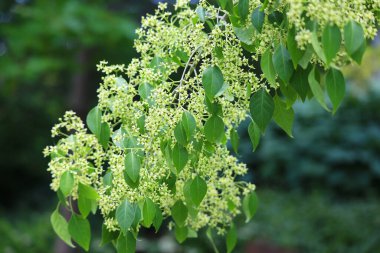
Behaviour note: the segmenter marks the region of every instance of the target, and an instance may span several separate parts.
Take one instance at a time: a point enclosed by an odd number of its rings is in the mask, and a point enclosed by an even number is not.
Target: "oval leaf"
[[[125,157],[125,168],[126,172],[129,177],[133,182],[137,182],[139,177],[140,169],[141,165],[140,158],[133,152],[128,152]]]
[[[365,42],[364,31],[361,25],[355,21],[350,20],[352,21],[348,22],[344,28],[344,40],[345,46],[347,53],[351,56],[355,54]]]
[[[222,139],[224,135],[224,131],[225,127],[223,120],[218,116],[214,116],[214,115],[207,120],[204,126],[204,133],[207,140],[213,143],[219,143]]]
[[[80,246],[86,251],[90,250],[89,249],[91,237],[91,232],[90,225],[87,219],[85,219],[75,214],[73,214],[68,224],[68,227],[70,234],[75,242]]]
[[[250,221],[256,212],[258,207],[258,200],[257,196],[255,192],[251,192],[251,193],[246,195],[243,200],[243,211],[246,217],[246,222]]]
[[[250,111],[252,118],[263,133],[265,130],[271,119],[273,115],[274,109],[274,102],[272,97],[268,94],[264,88],[262,88],[254,94],[251,98],[250,105]]]
[[[272,87],[276,87],[276,72],[274,68],[272,58],[272,54],[270,50],[268,48],[262,56],[261,55],[260,65],[265,77],[268,81],[269,83]]]
[[[188,153],[185,147],[184,147],[177,143],[174,147],[172,153],[172,157],[173,163],[176,169],[178,175],[181,172],[186,165],[188,161]]]
[[[199,176],[196,176],[192,181],[190,185],[190,195],[192,203],[196,205],[198,207],[204,198],[207,192],[207,185],[205,181]]]
[[[325,97],[322,88],[319,83],[315,78],[315,67],[314,67],[309,74],[308,78],[308,82],[309,82],[311,90],[314,95],[319,103],[325,110],[330,111],[325,102]]]
[[[237,231],[235,226],[234,223],[232,223],[230,228],[228,232],[227,231],[226,239],[227,253],[231,253],[235,247],[237,243]]]
[[[341,33],[339,28],[336,24],[332,26],[326,26],[323,32],[322,39],[323,50],[326,58],[326,63],[328,64],[334,59],[338,52],[340,48],[342,39],[341,37]]]
[[[187,208],[181,200],[179,200],[172,206],[171,210],[171,214],[173,219],[177,225],[181,227],[185,225],[185,222],[188,216],[188,210]]]
[[[345,80],[342,73],[338,70],[333,68],[328,71],[328,72],[326,76],[326,82],[327,92],[329,96],[333,106],[333,113],[335,113],[340,105],[344,97],[345,93]]]
[[[253,151],[255,151],[256,150],[258,146],[260,141],[261,133],[260,129],[254,121],[251,121],[248,128],[248,133],[253,147]]]
[[[130,227],[136,227],[140,220],[141,216],[141,212],[139,206],[135,203],[130,203],[128,200],[124,200],[118,207],[116,210],[115,216],[118,223],[120,227],[125,236],[126,235]]]
[[[145,198],[142,211],[143,221],[143,225],[146,227],[150,227],[152,224],[156,214],[156,206],[153,201],[149,198]]]
[[[64,196],[68,196],[71,192],[73,188],[74,184],[74,178],[73,174],[69,171],[65,171],[62,175],[60,181],[60,189]]]
[[[275,107],[273,118],[276,123],[291,137],[293,137],[292,132],[293,125],[294,121],[294,111],[292,107],[288,108],[287,107],[286,103],[281,100],[277,95],[274,99]]]
[[[264,25],[265,14],[262,10],[261,12],[261,7],[257,7],[253,12],[251,16],[251,20],[252,24],[258,32],[262,32],[263,25]]]
[[[64,217],[59,213],[58,208],[52,213],[50,219],[53,229],[60,239],[64,241],[65,243],[71,247],[75,247],[74,246],[72,243],[71,238],[68,227],[68,224]]]
[[[273,58],[273,65],[276,72],[281,79],[282,80],[286,83],[288,83],[293,73],[294,69],[290,56],[290,55],[285,46],[281,44],[282,45],[279,45],[274,53]]]
[[[215,66],[210,66],[203,72],[202,81],[205,91],[207,97],[212,101],[222,88],[224,83],[224,80],[223,75],[219,67]]]

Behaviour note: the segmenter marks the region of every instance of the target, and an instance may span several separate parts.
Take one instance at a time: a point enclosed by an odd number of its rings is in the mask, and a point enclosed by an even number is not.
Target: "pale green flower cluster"
[[[203,16],[196,9],[189,7],[189,0],[180,0],[175,4],[175,13],[171,13],[165,4],[160,4],[155,14],[143,17],[141,27],[136,31],[138,36],[134,45],[140,56],[127,65],[109,65],[104,61],[97,66],[105,75],[98,91],[98,106],[102,112],[102,122],[109,124],[112,137],[107,147],[102,146],[93,134],[88,134],[82,122],[73,112],[67,112],[64,117],[52,130],[52,135],[62,137],[55,146],[46,148],[44,154],[51,157],[49,168],[53,178],[51,186],[56,192],[59,188],[61,175],[68,170],[74,175],[75,184],[72,196],[77,197],[76,189],[79,183],[91,186],[99,193],[98,205],[108,229],[115,231],[120,229],[113,214],[123,200],[140,203],[147,197],[160,207],[165,217],[170,216],[172,207],[177,200],[186,201],[183,190],[185,183],[199,175],[207,182],[207,192],[198,209],[197,215],[189,215],[185,223],[195,231],[206,226],[217,228],[219,233],[223,233],[236,215],[240,213],[241,197],[254,190],[255,186],[246,182],[237,182],[235,178],[245,175],[247,171],[245,164],[239,162],[226,147],[230,131],[248,117],[249,99],[254,92],[265,86],[261,79],[255,75],[255,62],[268,48],[273,49],[275,44],[286,40],[288,30],[270,22],[266,16],[261,33],[253,32],[247,40],[248,46],[254,45],[255,49],[248,58],[244,52],[243,46],[232,23],[227,21],[226,11],[202,1],[199,6],[203,7]],[[295,27],[298,46],[303,50],[311,41],[311,32],[307,26],[307,19],[318,21],[320,32],[325,25],[336,24],[342,29],[349,20],[355,20],[363,26],[367,38],[372,38],[376,35],[374,8],[379,8],[379,1],[359,0],[352,1],[344,0],[288,0],[284,1],[269,1],[265,13],[269,14],[269,9],[285,13],[290,25]],[[226,90],[214,99],[221,107],[220,114],[226,127],[226,135],[220,144],[203,145],[200,152],[196,150],[197,143],[205,143],[204,124],[211,114],[205,102],[205,90],[202,84],[202,73],[210,66],[218,66],[223,74]],[[196,124],[196,135],[185,147],[189,154],[189,160],[184,168],[176,177],[174,191],[169,182],[173,172],[162,149],[163,142],[167,142],[171,149],[176,145],[175,129],[185,111],[194,116]],[[132,187],[125,181],[125,153],[132,150],[143,157],[137,187]],[[250,13],[262,5],[261,0],[252,0],[249,4]],[[126,148],[121,144],[128,137],[137,143],[133,148]],[[111,185],[103,183],[103,176],[107,173],[112,174]]]

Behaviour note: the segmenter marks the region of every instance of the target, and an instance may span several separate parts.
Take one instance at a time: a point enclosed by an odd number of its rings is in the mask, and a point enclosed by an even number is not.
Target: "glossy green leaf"
[[[163,217],[162,212],[159,206],[157,204],[155,207],[156,209],[155,216],[153,220],[153,225],[155,229],[156,232],[158,232],[159,228],[160,228],[163,221]]]
[[[185,147],[177,143],[174,147],[172,153],[172,160],[174,165],[176,169],[177,174],[179,174],[183,169],[186,165],[188,161],[188,153]]]
[[[209,66],[203,73],[202,80],[203,88],[204,86],[206,96],[208,97],[211,102],[218,93],[223,86],[224,82],[223,74],[219,68],[220,67],[214,66]]]
[[[212,229],[209,226],[208,229],[206,231],[206,235],[210,242],[212,246],[213,250],[215,253],[219,253],[219,252],[215,244],[213,237]]]
[[[186,146],[188,142],[188,136],[187,138],[186,128],[185,130],[184,126],[181,121],[179,122],[178,122],[174,129],[174,135],[178,143],[183,144],[181,145]]]
[[[253,151],[255,151],[257,148],[259,144],[261,135],[261,131],[260,129],[254,121],[251,121],[251,122],[248,127],[248,133],[253,147]]]
[[[192,181],[190,185],[190,194],[193,205],[194,204],[198,207],[204,198],[207,192],[207,185],[205,181],[199,176],[196,176]]]
[[[85,218],[87,217],[93,208],[93,206],[94,204],[96,208],[96,202],[93,200],[80,196],[78,198],[78,207],[82,217]]]
[[[261,10],[260,6],[253,11],[253,12],[251,16],[251,20],[252,24],[258,32],[262,33],[262,29],[264,24],[265,17],[265,13]]]
[[[313,31],[311,37],[311,43],[313,47],[314,51],[319,58],[324,62],[326,63],[327,62],[326,57],[322,48],[319,42],[317,32],[315,31]]]
[[[72,243],[71,238],[68,227],[68,224],[65,218],[59,213],[58,208],[52,213],[50,219],[53,229],[60,239],[65,242],[65,243],[71,247],[75,247],[74,246]]]
[[[322,39],[323,50],[326,57],[326,63],[329,64],[335,57],[340,49],[342,38],[340,30],[338,26],[336,25],[328,25],[330,26],[326,26],[323,32]]]
[[[133,151],[129,152],[125,155],[125,162],[124,160],[125,166],[125,170],[130,179],[134,182],[137,182],[140,173],[141,163],[140,159]]]
[[[59,187],[61,191],[64,195],[64,196],[68,196],[71,192],[73,188],[74,184],[74,178],[73,174],[69,171],[65,171],[62,175],[60,181],[60,187]]]
[[[78,193],[79,195],[92,200],[96,200],[100,197],[99,196],[97,192],[93,187],[79,183],[78,188]]]
[[[335,113],[340,105],[345,95],[345,80],[343,75],[342,72],[337,69],[332,68],[327,72],[326,79],[326,84],[327,92],[329,96],[333,106],[333,113]]]
[[[144,202],[142,210],[143,224],[146,227],[150,227],[152,224],[156,214],[156,206],[153,201],[149,198],[147,197]]]
[[[237,242],[237,231],[235,226],[234,223],[232,223],[230,228],[227,233],[226,238],[226,243],[227,253],[231,253],[236,246]]]
[[[180,243],[183,243],[186,239],[188,235],[188,227],[184,226],[184,227],[179,226],[175,226],[175,236],[176,240]]]
[[[351,56],[355,54],[365,42],[364,31],[361,25],[355,21],[349,21],[344,28],[344,40],[345,46],[347,53]]]
[[[178,226],[183,227],[188,216],[188,210],[187,208],[181,200],[179,200],[172,206],[171,210],[171,214],[173,219]]]
[[[223,120],[219,116],[215,116],[213,115],[207,120],[204,126],[204,132],[206,139],[210,142],[215,143],[219,143],[222,139],[224,135],[225,124],[224,124]]]
[[[145,100],[146,100],[150,97],[151,93],[152,89],[153,91],[153,86],[148,83],[142,83],[141,85],[140,83],[138,90],[140,97],[144,99]]]
[[[325,110],[330,111],[326,104],[325,100],[325,96],[321,86],[315,77],[315,67],[314,67],[309,74],[308,78],[308,82],[309,82],[311,90],[313,94],[319,103]]]
[[[239,40],[243,43],[247,45],[251,45],[253,44],[253,40],[252,40],[255,33],[255,29],[252,24],[248,26],[240,27],[233,27],[235,34]]]
[[[271,52],[270,49],[267,49],[263,55],[261,56],[260,65],[264,75],[267,80],[272,87],[276,87],[276,71],[275,71],[273,63],[272,58],[273,57]]]
[[[255,93],[254,94],[251,98],[250,103],[250,111],[252,118],[260,129],[261,129],[261,132],[265,132],[265,130],[267,127],[273,115],[274,109],[274,102],[272,96],[269,95],[264,88],[261,88],[260,90]]]
[[[280,78],[282,80],[286,83],[288,83],[294,71],[294,67],[293,67],[291,58],[289,53],[285,46],[281,43],[276,49],[272,58],[274,68],[276,72]]]
[[[115,213],[116,219],[120,227],[125,236],[131,227],[133,228],[136,227],[139,222],[141,218],[141,212],[139,207],[137,203],[131,203],[127,200],[124,200],[117,208]]]
[[[365,42],[364,40],[362,44],[356,52],[351,55],[351,58],[356,62],[361,65],[362,59],[366,50],[367,44],[366,40]]]
[[[275,95],[274,100],[275,108],[273,118],[277,125],[281,127],[290,137],[293,137],[292,132],[293,125],[294,121],[294,112],[293,108],[287,108],[286,103],[281,100],[280,97],[276,96]]]
[[[187,139],[189,142],[191,139],[194,135],[196,128],[196,122],[194,116],[189,112],[185,111],[182,115],[182,125],[186,133]]]
[[[118,238],[119,232],[115,231],[109,231],[106,226],[107,225],[102,224],[102,236],[100,246],[103,246],[109,243]]]
[[[73,214],[70,219],[68,225],[69,232],[73,240],[81,247],[86,251],[90,250],[89,249],[91,237],[91,231],[90,224],[87,219],[85,219],[78,215],[74,214]]]
[[[233,149],[236,154],[238,153],[239,141],[239,136],[237,131],[233,127],[233,130],[232,128],[230,132],[230,136],[231,144]]]
[[[239,0],[238,5],[238,12],[240,17],[243,22],[247,19],[249,12],[249,0]]]
[[[298,45],[296,39],[296,32],[294,27],[289,30],[287,38],[287,46],[293,65],[295,69],[305,53],[306,52],[298,48]]]
[[[117,253],[135,253],[136,251],[136,239],[132,233],[128,231],[126,234],[122,234],[121,232],[117,240],[116,245]]]
[[[107,149],[110,136],[110,129],[108,123],[104,122],[101,121],[102,114],[99,108],[96,105],[88,114],[86,120],[88,126],[90,130],[98,139],[100,144],[105,148]]]
[[[304,102],[310,90],[310,85],[309,87],[308,79],[309,71],[302,68],[298,68],[295,72],[290,81],[290,84],[298,94],[302,100]]]
[[[201,6],[199,6],[196,8],[196,12],[198,16],[200,21],[204,23],[206,20],[206,13],[205,9]]]
[[[246,217],[246,222],[249,222],[255,214],[257,210],[258,206],[258,200],[257,196],[255,192],[251,192],[244,197],[243,202],[243,211]]]

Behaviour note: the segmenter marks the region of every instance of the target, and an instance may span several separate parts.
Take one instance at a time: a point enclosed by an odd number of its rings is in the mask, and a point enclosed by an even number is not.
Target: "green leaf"
[[[135,182],[129,177],[125,169],[124,171],[124,179],[128,186],[132,188],[132,189],[136,189],[139,185],[140,178],[139,176],[136,182]]]
[[[90,186],[79,183],[78,188],[78,193],[79,195],[92,200],[96,200],[100,197],[99,196],[96,190]]]
[[[196,8],[196,12],[198,16],[200,21],[203,23],[206,21],[206,13],[205,9],[201,6],[199,6]]]
[[[68,224],[64,217],[59,213],[59,206],[52,214],[50,218],[50,219],[53,229],[60,239],[65,242],[65,243],[71,247],[75,247],[74,246],[72,243],[71,238],[68,227]]]
[[[280,78],[282,80],[286,83],[288,83],[294,71],[294,67],[293,67],[289,52],[287,51],[286,47],[282,44],[277,47],[277,48],[274,53],[272,60],[273,60],[273,65],[276,72]]]
[[[63,193],[65,197],[69,195],[71,192],[73,188],[74,184],[74,178],[73,174],[69,171],[65,171],[62,175],[60,181],[60,189],[62,193]]]
[[[252,24],[247,27],[233,27],[235,34],[239,40],[243,43],[247,45],[251,45],[253,44],[253,40],[252,40],[255,33],[255,29]]]
[[[309,74],[308,78],[308,82],[309,82],[311,90],[314,95],[319,103],[325,110],[330,111],[325,102],[325,97],[322,88],[319,83],[315,78],[315,67],[314,67]]]
[[[153,220],[153,225],[155,229],[156,232],[158,232],[159,228],[160,228],[163,221],[163,220],[162,212],[159,206],[157,205],[156,204],[156,209],[155,216]]]
[[[183,125],[181,121],[179,122],[178,122],[174,130],[174,135],[178,143],[183,144],[181,145],[186,146],[188,142],[187,133],[186,135],[186,130]]]
[[[300,60],[298,64],[304,69],[307,69],[312,58],[314,54],[314,51],[312,45],[309,44],[306,49],[305,53],[304,54]]]
[[[265,77],[268,81],[269,83],[272,87],[276,87],[276,73],[273,65],[272,56],[270,49],[267,49],[263,55],[262,55],[260,63],[261,68]]]
[[[326,79],[326,84],[327,92],[331,100],[333,107],[333,113],[335,113],[340,105],[345,95],[345,82],[343,74],[337,69],[332,68],[327,72]]]
[[[108,147],[108,143],[110,136],[110,129],[108,123],[104,122],[101,121],[102,114],[99,108],[96,105],[88,114],[86,120],[88,126],[91,132],[96,136],[99,141],[99,142],[105,149]]]
[[[222,139],[224,135],[224,131],[225,127],[223,120],[219,116],[215,116],[213,115],[207,120],[204,126],[204,132],[206,139],[210,142],[215,143],[219,143]]]
[[[361,65],[362,59],[366,50],[367,45],[366,41],[364,41],[357,51],[351,55],[351,58],[356,62]]]
[[[88,220],[81,217],[79,215],[73,214],[68,224],[68,227],[70,234],[75,242],[80,246],[86,251],[90,250],[89,249],[91,237],[91,229]]]
[[[188,210],[187,208],[181,200],[179,200],[172,206],[171,210],[171,214],[173,219],[178,226],[183,227],[188,216]]]
[[[226,240],[227,253],[231,253],[235,247],[237,243],[237,231],[235,226],[233,222],[228,232],[227,231]]]
[[[298,48],[298,45],[296,39],[296,32],[294,27],[288,32],[287,41],[287,47],[291,58],[293,63],[294,69],[295,69],[302,58],[305,52]]]
[[[149,227],[151,226],[155,217],[156,213],[156,206],[153,201],[149,198],[147,197],[144,202],[142,210],[143,221],[143,225],[148,228]]]
[[[282,12],[278,11],[275,11],[271,13],[268,16],[268,21],[273,24],[279,26],[281,25],[284,19],[284,16]]]
[[[141,212],[139,207],[138,204],[134,203],[130,203],[128,200],[124,200],[117,208],[115,213],[116,219],[119,225],[122,232],[126,235],[128,231],[131,227],[136,227],[140,220],[141,216]]]
[[[206,96],[208,97],[211,102],[221,89],[223,87],[224,81],[223,75],[219,67],[215,66],[209,66],[203,73],[202,80],[203,88],[204,86]]]
[[[96,205],[97,207],[96,201],[89,199],[80,195],[79,194],[78,201],[78,207],[82,217],[85,219],[94,207],[96,211]]]
[[[239,141],[239,136],[237,131],[235,130],[237,129],[232,128],[230,132],[230,134],[231,144],[233,149],[236,154],[238,153]]]
[[[117,253],[135,253],[136,251],[136,239],[132,233],[128,231],[125,235],[121,233],[120,234],[117,240],[116,246],[117,250]]]
[[[146,132],[145,127],[145,115],[142,115],[137,121],[137,125],[139,129],[139,131],[142,135],[143,134]]]
[[[179,174],[183,169],[186,165],[188,161],[188,153],[185,147],[184,147],[177,143],[174,147],[172,153],[172,157],[173,163],[176,169],[177,174]]]
[[[192,203],[196,205],[198,207],[204,198],[207,192],[207,185],[205,181],[198,175],[192,180],[192,181],[190,185],[190,195]]]
[[[125,170],[130,179],[134,182],[138,182],[137,181],[139,177],[141,165],[140,158],[133,152],[128,152],[125,157]]]
[[[186,111],[182,114],[182,124],[185,131],[186,132],[187,140],[190,141],[194,134],[196,129],[196,123],[195,119],[191,113]]]
[[[148,100],[148,98],[149,98],[154,87],[148,83],[143,83],[139,86],[138,90],[140,97],[144,99],[144,100]]]
[[[274,102],[272,97],[268,94],[264,88],[261,88],[260,90],[255,93],[254,94],[251,98],[250,103],[250,111],[252,118],[260,129],[261,129],[261,132],[265,132],[265,130],[271,119],[273,115],[274,109]]]
[[[260,6],[253,11],[253,12],[251,16],[251,20],[252,24],[258,32],[262,33],[262,29],[264,24],[265,17],[265,13],[261,10]]]
[[[246,222],[249,222],[252,218],[256,212],[258,207],[258,200],[257,196],[255,192],[251,192],[251,193],[246,195],[243,200],[243,211],[246,217]]]
[[[342,38],[340,30],[338,26],[334,24],[335,25],[326,26],[323,32],[322,39],[323,50],[326,57],[326,63],[329,64],[335,57],[339,51],[341,46]]]
[[[243,23],[247,18],[249,13],[249,0],[239,0],[238,5],[238,12],[240,17]]]
[[[188,235],[188,231],[189,232],[187,227],[175,226],[175,236],[176,240],[180,243],[183,243],[186,239]]]
[[[275,96],[274,100],[275,108],[273,118],[276,123],[291,137],[293,137],[292,132],[293,125],[294,121],[294,112],[293,108],[287,108],[286,103],[281,100],[279,96]]]
[[[310,85],[309,87],[308,79],[309,71],[302,68],[298,68],[295,72],[290,81],[290,84],[295,90],[304,102],[310,90]]]
[[[261,135],[261,131],[260,129],[254,121],[251,121],[248,128],[248,133],[253,147],[253,151],[255,151],[257,148],[259,144]]]
[[[314,51],[319,58],[324,62],[326,63],[327,62],[326,57],[322,48],[320,45],[318,38],[317,32],[315,30],[312,32],[311,39],[311,43],[313,47]]]
[[[101,241],[100,246],[103,246],[114,240],[116,240],[118,237],[119,233],[115,231],[109,231],[105,225],[103,223],[102,226],[102,237]]]
[[[348,54],[352,57],[360,49],[365,42],[364,31],[361,25],[355,21],[352,20],[348,22],[344,28],[344,41],[346,50]]]

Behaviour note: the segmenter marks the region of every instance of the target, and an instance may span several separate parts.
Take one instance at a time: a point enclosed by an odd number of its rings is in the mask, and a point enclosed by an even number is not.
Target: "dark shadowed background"
[[[46,170],[48,160],[43,158],[41,149],[54,142],[50,137],[50,129],[65,110],[73,110],[83,117],[96,103],[96,90],[101,79],[94,66],[103,59],[113,63],[128,63],[135,54],[133,48],[134,30],[139,24],[141,16],[154,10],[157,1],[87,0],[0,0],[0,253],[38,253],[51,252],[58,253],[81,252],[68,250],[57,240],[50,226],[49,216],[56,203],[55,193],[49,189],[50,177]],[[242,218],[237,219],[239,231],[239,244],[236,252],[276,253],[339,252],[349,253],[380,252],[380,48],[376,40],[363,59],[363,67],[354,66],[344,69],[350,86],[344,104],[335,116],[326,113],[313,101],[294,105],[297,115],[294,131],[295,138],[291,139],[274,126],[270,127],[257,151],[253,154],[244,123],[239,130],[241,144],[238,156],[251,167],[246,179],[254,181],[258,187],[260,206],[253,222],[244,225]],[[153,253],[188,252],[213,252],[204,234],[200,232],[198,240],[189,240],[179,248],[168,230],[155,235],[146,230],[138,244],[139,252]],[[110,247],[98,248],[100,233],[100,219],[94,216],[92,225],[94,232],[91,252],[114,252]],[[217,242],[222,251],[225,246],[222,238],[218,238]]]

